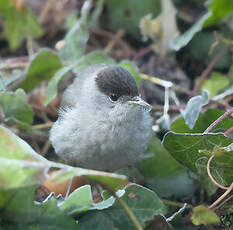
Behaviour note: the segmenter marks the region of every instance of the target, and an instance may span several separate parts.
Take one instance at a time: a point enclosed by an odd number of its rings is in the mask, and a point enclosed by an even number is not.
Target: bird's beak
[[[135,97],[131,100],[127,102],[130,104],[132,104],[141,106],[147,110],[149,111],[147,112],[151,111],[152,107],[151,105],[144,101],[141,97],[137,96]]]

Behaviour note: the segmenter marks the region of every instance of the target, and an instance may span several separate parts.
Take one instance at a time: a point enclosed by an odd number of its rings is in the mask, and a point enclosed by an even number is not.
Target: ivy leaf
[[[108,0],[106,3],[109,22],[110,28],[117,30],[122,29],[133,36],[140,37],[139,28],[139,23],[141,18],[146,15],[150,13],[154,15],[152,16],[154,17],[158,16],[161,10],[160,1],[156,0],[150,0],[144,1],[142,5],[140,0]]]
[[[203,205],[199,205],[193,209],[193,213],[191,219],[193,223],[193,224],[198,225],[205,224],[203,225],[211,224],[215,224],[220,223],[220,219],[214,212]]]
[[[74,61],[78,59],[84,55],[86,44],[89,38],[89,30],[88,32],[89,27],[88,22],[89,22],[88,17],[90,10],[91,6],[89,1],[88,0],[85,4],[84,2],[81,12],[81,16],[77,21],[73,27],[71,29],[66,35],[64,39],[64,46],[60,49],[59,53],[62,59],[63,60],[70,61]]]
[[[230,0],[211,0],[213,1],[209,1],[208,8],[212,13],[211,17],[210,17],[205,21],[204,26],[207,27],[215,25],[225,18],[227,15],[233,12],[233,2]]]
[[[171,49],[172,47],[175,51],[179,51],[180,49],[188,44],[197,32],[201,31],[205,22],[212,14],[210,11],[208,12],[202,16],[200,18],[191,28],[174,40],[171,44]]]
[[[58,90],[58,86],[63,77],[71,70],[72,70],[73,66],[74,65],[71,65],[63,67],[56,72],[55,73],[48,83],[48,85],[46,89],[45,94],[46,100],[44,104],[46,106],[56,97]]]
[[[185,110],[183,114],[185,121],[185,122],[189,127],[191,129],[193,128],[197,120],[202,107],[207,104],[208,104],[209,100],[209,96],[208,91],[203,91],[202,95],[196,96],[191,98],[188,102]]]
[[[110,207],[114,204],[115,200],[113,197],[111,197],[107,199],[97,203],[94,202],[92,198],[92,194],[90,185],[85,185],[77,189],[72,193],[71,193],[67,199],[60,203],[60,209],[69,214],[69,215],[76,216],[81,213],[92,210],[100,210],[105,209]]]
[[[207,173],[207,167],[208,157],[200,157],[200,159],[199,157],[195,163],[195,165],[197,169],[197,173],[200,177],[200,181],[205,190],[209,196],[213,195],[216,191],[218,187],[212,182]],[[212,175],[214,178],[218,178],[218,180],[220,183],[224,183],[223,181],[219,181],[219,179],[220,179],[217,171],[215,171],[216,163],[214,166],[212,161],[210,168]]]
[[[14,229],[18,230],[25,229],[36,229],[40,230],[47,229],[55,230],[69,229],[74,230],[79,229],[74,219],[63,212],[58,208],[57,201],[54,199],[50,199],[48,202],[40,204],[35,204],[34,199],[35,190],[35,186],[27,186],[25,187],[20,187],[16,189],[0,190],[0,194],[1,200],[0,204],[1,214],[0,224],[3,229]]]
[[[216,95],[222,90],[228,86],[230,82],[228,78],[224,75],[220,73],[216,72],[213,72],[209,78],[204,81],[201,88],[203,89],[201,90],[207,89],[210,94],[210,96],[211,98]]]
[[[6,189],[13,188],[35,184],[39,183],[44,179],[45,171],[48,167],[46,159],[42,157],[38,154],[24,141],[15,135],[8,129],[4,127],[0,126],[0,177],[1,184],[0,185],[0,189]]]
[[[28,67],[25,72],[25,80],[18,86],[23,89],[27,92],[38,86],[38,84],[44,80],[47,80],[51,78],[58,69],[62,67],[62,64],[60,60],[58,55],[51,50],[46,48],[44,48],[39,51],[39,52],[35,54],[30,62]]]
[[[194,172],[198,174],[198,170],[196,166],[197,161],[203,158],[209,158],[213,153],[215,147],[218,146],[218,148],[226,147],[232,143],[232,139],[227,137],[223,134],[219,133],[213,134],[215,133],[207,134],[180,134],[169,132],[165,137],[163,141],[164,146],[175,159],[183,165],[187,167]],[[216,175],[218,175],[218,179],[225,184],[232,183],[233,179],[232,169],[233,159],[232,151],[228,154],[224,154],[221,158],[219,157],[214,158],[212,165],[214,167],[213,170]]]
[[[137,219],[144,228],[145,222],[151,220],[155,215],[166,214],[166,208],[162,202],[156,194],[152,191],[144,187],[140,186],[136,184],[129,184],[124,190],[124,195],[120,197],[123,201],[134,214]],[[81,228],[86,229],[93,229],[93,227],[96,229],[125,229],[132,230],[136,228],[132,223],[128,216],[125,214],[125,210],[118,204],[120,203],[116,201],[112,207],[99,211],[94,211],[83,216],[79,219],[79,223]],[[112,197],[110,195],[105,193],[105,199]]]
[[[0,185],[0,189],[4,189],[15,188],[30,185],[38,184],[42,183],[47,175],[46,173],[51,167],[63,169],[52,178],[55,182],[58,181],[66,180],[74,176],[85,176],[90,179],[94,180],[110,188],[114,191],[116,191],[126,185],[128,182],[125,176],[123,176],[111,173],[107,173],[93,170],[84,169],[80,168],[49,161],[38,154],[24,141],[18,137],[14,134],[8,129],[0,126],[0,179],[1,183]]]
[[[170,129],[175,132],[178,133],[203,133],[210,125],[211,124],[221,116],[225,113],[224,112],[218,109],[209,109],[203,114],[199,114],[199,117],[194,126],[193,129],[191,129],[187,126],[183,117],[182,116],[180,117],[171,124]],[[226,118],[220,123],[212,130],[212,133],[219,132],[225,132],[225,131],[233,126],[233,120],[230,118]]]
[[[2,108],[4,115],[5,120],[7,121],[11,121],[17,124],[21,127],[28,128],[32,124],[34,115],[33,111],[29,105],[27,100],[27,96],[23,90],[22,89],[18,89],[14,92],[2,92],[0,96],[0,105]]]
[[[221,52],[222,48],[223,50],[225,46],[225,44],[221,43],[216,46],[213,50],[212,54],[210,56],[209,51],[211,47],[216,40],[215,36],[213,32],[214,31],[202,31],[196,34],[196,35],[189,44],[189,48],[191,52],[194,57],[202,62],[206,65],[210,63],[214,56]],[[213,68],[229,68],[231,65],[231,55],[229,50],[226,50],[226,51]]]
[[[43,34],[43,30],[42,29],[39,25],[36,20],[36,18],[32,11],[25,5],[23,5],[19,10],[12,2],[14,1],[7,0],[3,0],[5,1],[0,1],[0,15],[4,18],[3,23],[4,29],[3,33],[9,42],[10,48],[13,50],[17,49],[22,42],[24,38],[28,37],[26,36],[31,36],[35,38],[39,37]]]
[[[181,35],[176,39],[174,41],[171,46],[173,49],[177,51],[188,44],[192,39],[196,33],[200,31],[205,27],[207,27],[215,25],[218,23],[229,14],[233,12],[233,4],[231,0],[211,0],[213,1],[209,1],[208,7],[208,11],[202,16],[200,18],[194,25],[183,34]],[[201,44],[200,41],[197,43]]]

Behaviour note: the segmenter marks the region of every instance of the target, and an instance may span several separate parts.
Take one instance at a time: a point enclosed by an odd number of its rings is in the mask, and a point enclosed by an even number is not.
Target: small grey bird
[[[151,106],[139,97],[138,89],[134,80],[130,73],[121,67],[114,65],[97,64],[87,68],[79,72],[70,86],[65,90],[58,119],[54,124],[50,132],[50,139],[57,154],[69,163],[73,165],[91,169],[110,171],[114,171],[123,167],[133,165],[139,157],[146,149],[152,135],[152,119],[149,113]]]

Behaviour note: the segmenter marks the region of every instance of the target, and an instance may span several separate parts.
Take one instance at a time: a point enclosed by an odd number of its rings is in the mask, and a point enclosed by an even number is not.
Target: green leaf
[[[161,143],[161,141],[154,136],[150,142],[147,150],[144,157],[140,161],[138,165],[141,174],[145,177],[144,180],[147,184],[147,186],[151,188],[161,197],[169,197],[173,196],[182,198],[192,196],[192,195],[196,189],[195,183],[193,179],[189,175],[188,171],[181,166],[168,152]]]
[[[207,127],[208,127],[216,120],[222,115],[225,113],[220,110],[216,109],[208,109],[204,114],[200,114],[199,117],[194,126],[193,129],[190,129],[185,123],[185,121],[183,117],[180,117],[171,124],[170,129],[175,132],[178,133],[201,133],[205,131]],[[211,132],[225,132],[225,131],[233,126],[233,120],[230,118],[226,118],[217,125]]]
[[[24,39],[28,36],[37,37],[41,36],[43,34],[43,30],[42,29],[39,25],[36,20],[36,18],[32,11],[24,4],[23,8],[21,10],[16,8],[11,2],[10,0],[3,0],[5,1],[0,1],[0,15],[4,18],[3,22],[4,30],[3,32],[9,43],[11,49],[14,50],[18,48],[22,41]]]
[[[145,222],[151,220],[155,215],[164,214],[166,213],[166,208],[162,202],[156,194],[152,191],[144,187],[140,186],[136,184],[131,184],[125,188],[124,194],[121,198],[132,212],[143,227],[145,226]],[[121,207],[117,201],[116,201],[113,206],[107,209],[100,211],[94,211],[83,216],[79,220],[80,228],[87,229],[126,229],[130,230],[135,228],[128,216],[126,215],[125,210]],[[108,198],[109,196],[104,195]]]
[[[64,39],[64,45],[60,51],[59,54],[60,55],[62,60],[70,61],[74,61],[80,58],[84,55],[86,44],[89,38],[89,33],[88,29],[89,29],[87,17],[88,13],[89,15],[89,12],[88,8],[86,13],[85,11],[85,15],[81,15],[81,16],[76,23],[72,28],[66,35]]]
[[[154,136],[153,136],[150,142],[144,158],[141,159],[139,163],[139,169],[143,176],[148,177],[152,177],[156,176],[161,177],[171,176],[174,173],[180,170],[182,171],[183,169],[177,161],[172,157],[171,156],[161,143],[159,139]]]
[[[0,177],[1,184],[0,185],[0,189],[3,188],[5,189],[12,188],[34,184],[36,184],[44,178],[44,170],[48,167],[46,164],[47,160],[42,157],[38,154],[24,141],[15,135],[8,129],[0,126]]]
[[[207,104],[208,104],[209,100],[209,96],[208,91],[203,91],[202,95],[192,97],[188,102],[185,110],[183,113],[184,118],[185,122],[189,127],[191,129],[193,128],[198,118],[199,114],[200,113],[203,106]]]
[[[20,125],[25,123],[25,126],[30,125],[32,124],[34,115],[33,111],[29,105],[27,100],[27,96],[23,90],[19,89],[14,92],[2,92],[0,96],[0,105],[2,108],[4,115],[5,120],[8,121],[12,121]]]
[[[136,82],[137,86],[140,87],[142,83],[142,81],[139,75],[138,69],[137,68],[134,63],[131,62],[127,60],[124,60],[119,63],[117,64],[129,71],[133,77]]]
[[[73,216],[76,216],[81,213],[92,210],[100,210],[105,209],[110,207],[114,204],[115,200],[113,197],[111,197],[107,199],[97,203],[94,203],[93,199],[92,198],[92,194],[90,185],[85,185],[77,189],[65,200],[59,205],[60,209]]]
[[[3,229],[15,229],[19,230],[26,229],[36,229],[40,230],[47,229],[51,230],[74,229],[79,229],[74,219],[70,217],[60,210],[55,199],[51,199],[45,203],[39,204],[34,204],[34,198],[35,186],[31,186],[29,187],[24,187],[15,189],[5,190],[0,190],[0,207],[1,213],[0,224]]]
[[[233,12],[233,2],[230,0],[213,0],[209,2],[208,8],[212,13],[211,17],[210,17],[205,21],[204,26],[207,27],[215,25],[221,21],[228,15]]]
[[[192,27],[183,34],[181,35],[177,38],[171,43],[171,48],[172,48],[176,51],[180,50],[180,49],[188,44],[197,32],[201,31],[205,22],[212,14],[211,12],[208,12],[202,16]]]
[[[198,175],[200,175],[200,181],[205,190],[209,196],[212,196],[216,191],[218,187],[212,182],[207,173],[207,168],[206,168],[208,160],[208,157],[201,157],[196,161],[195,166],[196,166]],[[213,162],[210,167],[212,174],[215,178],[217,176],[214,170],[216,166],[217,165],[213,166]]]
[[[68,66],[62,68],[57,71],[51,79],[48,84],[45,95],[46,95],[46,100],[45,105],[47,105],[56,97],[58,89],[58,86],[63,77],[71,70],[75,73],[77,73],[81,70],[91,65],[103,63],[108,64],[113,64],[115,63],[113,59],[108,56],[105,52],[101,51],[93,51],[82,57]]]
[[[40,155],[35,152],[27,143],[18,137],[14,134],[8,129],[0,126],[0,182],[0,189],[14,188],[29,185],[36,184],[40,184],[44,180],[46,175],[46,171],[51,167],[61,169],[54,179],[54,181],[60,181],[68,179],[74,176],[85,176],[90,179],[94,180],[101,184],[110,187],[114,192],[126,185],[128,182],[125,176],[123,176],[111,173],[107,173],[98,171],[79,168],[77,168],[62,164],[49,161],[44,158]]]
[[[58,91],[58,87],[59,83],[62,79],[73,67],[73,65],[71,65],[63,67],[56,72],[53,76],[48,83],[48,85],[46,89],[45,94],[46,100],[44,104],[46,107],[56,96]]]
[[[193,213],[191,219],[193,223],[193,224],[198,225],[205,224],[203,225],[211,224],[215,224],[220,223],[220,219],[214,212],[203,205],[199,205],[193,209]]]
[[[74,68],[71,70],[75,73],[77,73],[81,70],[91,65],[98,64],[115,64],[115,63],[114,59],[110,58],[106,53],[100,50],[98,50],[89,53],[81,58],[75,63],[74,64]]]
[[[213,160],[213,164],[211,161],[211,165],[215,168],[213,168],[213,173],[217,174],[219,174],[214,177],[223,185],[225,181],[225,184],[229,185],[232,183],[233,179],[233,150],[232,148],[233,144],[233,140],[232,143],[229,145],[224,147],[220,146],[215,146],[212,152],[215,156]],[[221,173],[218,172],[221,170]],[[220,168],[222,169],[217,169]]]
[[[183,34],[176,39],[172,43],[171,47],[175,50],[177,51],[188,44],[192,39],[196,33],[200,31],[205,27],[216,25],[218,23],[223,19],[229,14],[233,12],[233,4],[231,0],[211,0],[210,2],[209,0],[208,10],[194,25]],[[200,42],[200,39],[197,39],[199,45],[201,45],[200,49],[197,49],[201,51],[201,47],[205,47],[205,51],[208,47],[209,50],[209,46],[206,47],[206,44],[203,44],[203,42]],[[207,52],[206,51],[205,56],[209,53]],[[205,57],[203,57],[203,60],[205,60]],[[200,51],[200,56],[202,56]]]
[[[211,98],[219,93],[220,91],[224,89],[228,86],[230,82],[228,78],[223,74],[216,72],[212,72],[211,76],[203,82],[201,89],[203,90],[205,89],[209,91],[210,95]]]
[[[65,29],[68,31],[72,29],[74,27],[78,20],[78,16],[79,14],[78,10],[72,10],[68,16],[67,17],[65,23]]]
[[[57,54],[52,51],[52,50],[46,48],[42,49],[37,53],[34,56],[30,62],[30,63],[25,73],[25,80],[18,86],[28,92],[37,86],[38,86],[38,84],[44,80],[47,80],[51,78],[58,69],[62,67],[62,64]]]
[[[227,137],[222,134],[216,133],[218,134],[181,134],[170,132],[168,133],[167,133],[163,141],[164,146],[175,159],[183,165],[195,172],[197,172],[195,165],[196,160],[202,157],[206,157],[207,156],[203,152],[199,152],[199,150],[207,150],[211,152],[216,145],[221,146],[226,146],[232,143],[232,139]]]
[[[143,5],[141,1],[142,0],[109,0],[107,1],[106,1],[109,24],[112,29],[117,30],[122,29],[127,32],[127,33],[137,37],[140,38],[139,27],[139,23],[141,18],[146,15],[151,13],[154,17],[158,16],[161,10],[160,4],[160,0],[148,0],[143,2]]]
[[[193,56],[197,59],[202,61],[206,65],[207,65],[212,61],[213,57],[220,53],[223,48],[224,48],[225,44],[223,43],[218,44],[213,50],[213,51],[210,56],[209,52],[211,48],[211,47],[216,40],[215,36],[213,31],[202,31],[198,33],[197,33],[192,40],[189,45],[189,48]],[[220,68],[229,68],[231,65],[231,55],[229,50],[227,50],[218,61],[215,65],[214,67],[215,69]]]
[[[209,158],[211,154],[216,146],[221,147],[225,147],[229,145],[233,142],[232,139],[227,137],[220,133],[214,134],[213,133],[209,134],[178,134],[170,132],[164,137],[164,146],[175,159],[183,165],[187,167],[194,172],[198,173],[196,165],[197,161],[201,158]],[[217,165],[214,168],[215,173],[221,181],[223,183],[231,183],[233,180],[232,168],[227,167],[226,165],[232,166],[233,162],[233,158],[232,154],[226,154],[220,159],[214,158],[212,167],[215,164]]]

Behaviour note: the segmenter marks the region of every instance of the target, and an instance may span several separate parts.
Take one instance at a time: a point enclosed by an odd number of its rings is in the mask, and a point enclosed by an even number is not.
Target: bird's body
[[[70,163],[81,167],[100,170],[113,171],[128,165],[134,164],[138,158],[146,149],[152,134],[152,119],[148,111],[145,107],[127,103],[133,98],[138,98],[138,94],[136,85],[130,74],[125,70],[120,67],[105,65],[95,65],[81,72],[67,89],[64,94],[62,105],[58,118],[51,130],[50,134],[50,138],[57,154]]]

